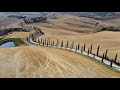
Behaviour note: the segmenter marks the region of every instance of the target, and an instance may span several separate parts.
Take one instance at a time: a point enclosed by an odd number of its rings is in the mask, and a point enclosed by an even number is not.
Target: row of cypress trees
[[[74,44],[74,40],[70,45],[69,47],[69,41],[68,39],[66,43],[64,47],[64,43],[62,39],[61,43],[58,38],[55,45],[54,39],[52,42],[50,39],[46,39],[45,37],[45,39],[41,38],[42,39],[37,38],[32,35],[30,35],[32,36],[27,37],[27,41],[31,40],[30,39],[30,37],[31,37],[33,41],[38,42],[40,44],[42,44],[48,46],[56,46],[56,47],[60,46],[62,49],[62,47],[69,48],[71,49],[69,50],[74,49],[74,46],[75,48],[75,52],[76,51],[81,49],[81,54],[82,54],[84,50],[85,53],[86,51],[88,55],[91,54],[96,55],[92,53],[93,45],[91,44],[92,45],[88,48],[87,52],[86,50],[86,46],[85,42],[83,46],[82,45],[80,49],[80,44],[79,42],[77,46],[76,44],[76,48]],[[109,60],[107,55],[108,51],[108,49],[104,52],[106,53],[102,53],[104,54],[100,57],[102,57],[102,63],[104,63],[104,61],[103,60],[106,59],[110,61],[110,66],[112,67],[113,62],[116,63],[118,62],[116,62],[117,58],[117,54],[116,54],[114,59],[110,60]],[[96,56],[100,56],[99,53],[100,49],[100,45],[98,45]]]

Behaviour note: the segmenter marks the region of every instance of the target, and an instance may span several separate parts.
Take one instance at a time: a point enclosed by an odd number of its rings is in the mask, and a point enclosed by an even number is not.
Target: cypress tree
[[[110,67],[112,67],[113,60],[111,60],[110,63]]]
[[[117,57],[117,53],[114,60],[115,64],[116,63]]]
[[[104,54],[103,52],[102,63],[103,63],[104,58]]]
[[[35,42],[37,42],[37,37],[35,35]]]
[[[43,45],[43,41],[41,37],[41,42]]]
[[[90,53],[92,53],[92,45],[91,43]]]
[[[88,57],[89,55],[89,47],[88,49]]]
[[[66,48],[70,47],[69,46],[69,39],[67,42]]]
[[[26,35],[26,40],[29,41],[27,36]]]
[[[28,40],[30,43],[30,36],[28,36]]]
[[[32,34],[33,42],[34,40],[34,35]]]
[[[46,44],[48,47],[49,42],[48,44],[48,39]]]
[[[98,45],[97,52],[97,57],[99,55],[99,51],[100,45]]]
[[[78,44],[78,49],[79,51],[80,44]]]
[[[43,40],[43,47],[45,43],[44,40],[43,38]]]
[[[105,55],[105,59],[107,56],[107,54],[108,50],[107,48]]]
[[[61,46],[62,48],[63,46],[63,41],[62,39]]]
[[[35,42],[35,37],[33,37],[33,41]]]
[[[85,43],[84,46],[83,50],[85,51]]]

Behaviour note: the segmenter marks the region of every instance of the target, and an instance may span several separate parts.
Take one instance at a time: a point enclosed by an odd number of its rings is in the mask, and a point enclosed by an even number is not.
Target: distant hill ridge
[[[79,16],[92,18],[99,19],[109,19],[120,18],[120,12],[0,12],[0,14],[15,15],[26,15],[27,17],[31,17],[46,16],[48,18],[53,18],[54,19],[59,18],[67,14],[69,15],[78,16],[79,18]]]

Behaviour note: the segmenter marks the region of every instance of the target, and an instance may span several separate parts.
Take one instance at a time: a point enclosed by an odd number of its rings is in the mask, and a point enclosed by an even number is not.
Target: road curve
[[[38,45],[49,47],[60,48],[62,49],[71,51],[76,52],[83,55],[87,56],[96,60],[100,62],[102,62],[102,58],[94,54],[89,54],[91,53],[87,54],[89,53],[84,51],[73,49],[62,47],[62,48],[58,46],[53,46],[44,44],[44,45],[43,44],[39,44],[39,43],[32,40],[32,38],[30,38],[29,42],[35,45]],[[114,63],[112,63],[112,68],[116,70],[120,71],[120,66]],[[109,60],[105,59],[103,59],[103,63],[108,66],[110,67],[111,62]],[[44,34],[44,31],[43,33],[41,29],[40,28],[41,32],[42,33],[38,33],[38,35],[35,35],[37,36],[35,38],[40,36]],[[37,34],[37,32],[38,32],[40,31],[37,31],[37,28],[34,33],[36,33]]]

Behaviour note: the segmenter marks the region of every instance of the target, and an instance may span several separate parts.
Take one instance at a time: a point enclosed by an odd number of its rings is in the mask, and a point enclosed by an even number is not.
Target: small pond
[[[11,47],[15,47],[15,46],[14,42],[5,42],[7,43],[2,43],[4,44],[0,45],[0,48],[6,48]]]

